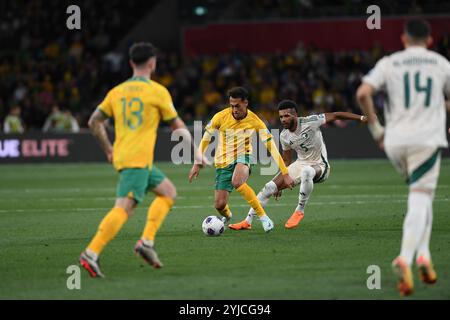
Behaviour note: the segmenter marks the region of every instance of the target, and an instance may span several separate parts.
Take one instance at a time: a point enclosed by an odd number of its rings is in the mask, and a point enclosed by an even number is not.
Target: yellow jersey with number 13
[[[119,171],[125,168],[140,168],[151,167],[153,163],[157,131],[160,121],[169,121],[174,119],[178,116],[173,104],[170,94],[166,88],[154,81],[141,77],[134,77],[115,87],[109,91],[105,99],[97,108],[107,116],[114,119],[115,135],[115,140],[113,148],[113,163],[115,168]]]

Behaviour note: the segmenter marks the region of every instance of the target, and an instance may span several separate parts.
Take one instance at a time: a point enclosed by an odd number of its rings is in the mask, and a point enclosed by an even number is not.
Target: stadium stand
[[[125,50],[117,50],[117,44],[159,1],[120,1],[116,0],[105,2],[77,1],[83,8],[83,31],[68,33],[53,26],[65,25],[67,1],[48,1],[34,0],[27,2],[0,2],[0,40],[2,44],[0,57],[0,121],[4,119],[12,107],[18,105],[22,110],[22,118],[27,130],[41,130],[47,117],[55,105],[72,112],[82,127],[86,127],[88,116],[109,88],[126,78],[130,73]],[[340,110],[357,111],[354,94],[361,78],[385,52],[380,47],[376,46],[367,51],[345,51],[337,54],[299,43],[295,49],[289,52],[277,52],[252,55],[236,50],[225,55],[202,55],[187,57],[178,51],[161,51],[155,79],[170,89],[176,106],[188,124],[197,119],[206,119],[222,105],[225,91],[231,86],[242,84],[252,89],[252,107],[271,125],[276,124],[277,116],[275,109],[276,102],[285,98],[296,100],[308,113]],[[276,1],[272,0],[256,1],[188,1],[178,1],[180,15],[184,24],[189,24],[221,18],[248,19],[309,18],[314,11],[314,17],[347,15],[358,12],[357,8],[366,6],[369,1],[337,1],[332,6],[319,1]],[[383,14],[432,13],[437,10],[436,1],[406,1],[395,4],[391,1],[382,2]],[[450,58],[449,35],[437,41],[435,49]],[[382,98],[377,100],[377,106],[381,111]]]

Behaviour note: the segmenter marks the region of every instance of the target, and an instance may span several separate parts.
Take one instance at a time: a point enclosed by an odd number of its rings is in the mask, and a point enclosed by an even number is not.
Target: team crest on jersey
[[[309,137],[307,133],[305,132],[306,133],[302,133],[301,136],[303,139],[307,139]]]

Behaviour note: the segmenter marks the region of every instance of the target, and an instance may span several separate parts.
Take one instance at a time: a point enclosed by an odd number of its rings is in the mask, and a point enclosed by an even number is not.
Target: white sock
[[[270,197],[278,191],[277,185],[273,181],[269,181],[258,194],[257,197],[260,203],[263,208],[266,206],[270,199]],[[247,223],[252,224],[253,218],[257,215],[254,209],[252,208],[251,207],[246,218]]]
[[[86,249],[86,254],[94,260],[96,261],[98,260],[98,256],[95,252],[90,249]]]
[[[310,166],[305,166],[307,167],[304,167],[301,173],[301,183],[299,195],[299,201],[298,205],[295,210],[304,213],[305,207],[309,199],[310,194],[313,190],[313,184],[314,186],[313,180],[316,174],[315,170]]]
[[[141,239],[144,245],[148,247],[153,247],[154,245],[154,241],[152,240],[148,240],[141,238],[143,239]]]
[[[432,201],[431,200],[427,209],[426,222],[425,230],[422,238],[419,242],[419,244],[417,253],[417,257],[422,256],[429,260],[431,259],[431,255],[429,247],[430,240],[432,227],[433,213],[432,205]]]
[[[411,265],[416,251],[418,248],[420,241],[424,236],[426,227],[427,213],[428,209],[431,205],[431,195],[421,192],[410,192],[408,198],[408,209],[403,226],[403,232],[400,257],[401,255],[406,261],[408,265]]]

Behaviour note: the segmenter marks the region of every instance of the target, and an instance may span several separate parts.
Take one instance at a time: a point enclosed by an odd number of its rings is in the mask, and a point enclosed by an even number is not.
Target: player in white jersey
[[[398,277],[398,288],[402,296],[413,293],[413,282],[411,267],[415,255],[421,281],[432,284],[438,280],[432,264],[429,246],[432,224],[432,205],[440,169],[440,149],[448,146],[446,135],[446,120],[444,92],[450,95],[450,64],[447,59],[435,52],[426,49],[432,43],[429,24],[423,20],[415,19],[407,22],[401,38],[405,49],[381,59],[363,80],[357,92],[357,99],[364,113],[368,118],[369,128],[374,138],[384,150],[396,169],[406,180],[409,185],[408,207],[403,226],[403,234],[400,254],[392,263],[393,268]],[[388,98],[385,105],[385,129],[378,121],[373,105],[372,95],[379,90],[385,91]]]
[[[295,186],[300,184],[299,199],[298,204],[294,212],[284,226],[288,229],[296,228],[304,216],[305,207],[313,189],[313,184],[325,181],[328,177],[330,172],[330,168],[327,157],[326,147],[320,130],[320,126],[334,121],[338,119],[345,120],[354,120],[366,122],[366,117],[347,112],[341,112],[327,113],[305,117],[298,117],[297,106],[294,101],[284,100],[278,106],[280,120],[284,128],[280,135],[280,140],[282,147],[282,157],[288,167],[289,176],[294,180]],[[281,175],[277,175],[274,179],[267,183],[264,187],[258,194],[258,199],[263,207],[266,206],[269,200],[272,195],[279,196],[281,191],[286,188]],[[255,215],[254,209],[250,209],[246,219],[238,223],[229,225],[231,229],[238,230],[251,229],[252,220]],[[297,160],[292,162],[294,151],[297,155]]]

